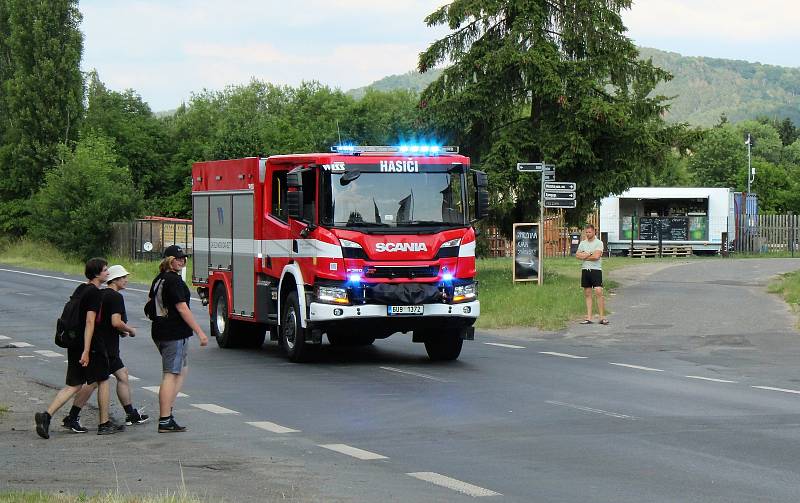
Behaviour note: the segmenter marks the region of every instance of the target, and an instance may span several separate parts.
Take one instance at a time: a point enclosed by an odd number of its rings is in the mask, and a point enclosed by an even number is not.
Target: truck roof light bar
[[[459,147],[455,146],[423,145],[412,144],[414,145],[382,146],[364,146],[342,145],[332,146],[331,151],[335,153],[356,155],[364,153],[394,153],[424,155],[455,154],[459,153]]]

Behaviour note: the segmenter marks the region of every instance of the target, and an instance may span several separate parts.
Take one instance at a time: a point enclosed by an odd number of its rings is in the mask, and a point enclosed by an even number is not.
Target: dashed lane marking
[[[3,335],[0,335],[0,340],[10,340],[11,338],[7,336]]]
[[[368,451],[349,446],[345,444],[320,444],[319,447],[320,447],[344,454],[361,460],[369,460],[388,459],[388,457]]]
[[[30,297],[34,295],[33,294],[22,292],[16,292],[16,294],[22,296],[26,296]]]
[[[47,357],[62,357],[65,355],[49,350],[37,350],[33,352]]]
[[[715,382],[722,383],[737,383],[737,381],[714,378],[711,378],[699,376],[687,375],[686,378],[702,380]]]
[[[564,353],[554,352],[541,351],[540,354],[567,358],[576,359],[585,359],[589,357],[573,355]]]
[[[546,401],[548,404],[572,408],[578,410],[599,414],[620,419],[628,419],[633,420],[638,419],[634,416],[629,415],[616,413],[594,408],[577,405],[563,402],[555,401]]]
[[[246,424],[268,431],[281,434],[286,433],[294,433],[302,431],[300,430],[294,429],[279,425],[272,422],[263,421],[259,422],[246,422]]]
[[[34,347],[34,345],[26,342],[10,342],[12,343],[8,343],[6,347],[9,348],[21,348]]]
[[[142,389],[158,394],[159,392],[160,386],[143,386]],[[189,397],[189,395],[179,392],[176,397]]]
[[[486,342],[483,344],[494,346],[512,349],[525,349],[525,347],[516,345],[506,344],[500,343]]]
[[[19,358],[36,358],[32,355],[18,355]]]
[[[214,404],[191,404],[192,406],[212,413],[219,414],[239,414],[239,412]]]
[[[662,371],[664,370],[647,367],[628,364],[618,363],[609,362],[609,364],[617,366],[635,369],[640,370],[658,372],[664,372]]]
[[[131,381],[137,381],[141,379],[137,377],[129,374],[128,379]]]
[[[787,393],[796,394],[800,394],[800,390],[787,389],[774,387],[764,386],[752,386],[752,388],[767,390],[773,391],[777,391]]]
[[[410,371],[406,371],[392,367],[380,367],[380,369],[393,372],[409,375],[444,383],[451,382],[446,380],[425,374]]]
[[[415,472],[406,474],[410,476],[442,487],[456,491],[469,496],[475,497],[502,496],[502,494],[494,491],[465,482],[434,472]]]

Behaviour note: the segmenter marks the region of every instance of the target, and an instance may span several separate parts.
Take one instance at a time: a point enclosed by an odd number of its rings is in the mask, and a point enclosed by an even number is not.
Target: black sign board
[[[545,200],[574,200],[576,197],[576,193],[569,191],[549,191],[545,188],[544,197]]]
[[[545,199],[543,202],[545,208],[576,208],[576,200],[556,199]]]
[[[517,171],[524,172],[543,172],[544,163],[517,163]]]
[[[552,172],[543,172],[542,176],[544,181],[546,182],[550,182],[555,180],[555,173],[554,171]]]
[[[639,240],[659,240],[659,228],[661,231],[661,237],[662,241],[687,241],[689,234],[689,219],[686,217],[641,217],[639,220]]]
[[[545,190],[562,191],[576,191],[576,184],[573,182],[546,182],[544,188]]]
[[[514,260],[513,281],[538,281],[539,269],[539,226],[535,223],[518,223],[513,225],[513,254]]]

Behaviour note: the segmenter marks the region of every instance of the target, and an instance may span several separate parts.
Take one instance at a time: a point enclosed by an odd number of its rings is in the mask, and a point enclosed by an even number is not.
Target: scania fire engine
[[[431,360],[457,360],[464,339],[472,339],[480,307],[477,295],[474,222],[486,215],[488,207],[487,177],[483,172],[471,170],[469,158],[459,155],[456,147],[403,145],[399,146],[336,146],[328,153],[299,154],[194,163],[192,171],[193,232],[193,282],[210,313],[211,330],[220,347],[261,347],[268,331],[272,340],[278,340],[291,361],[305,361],[326,336],[331,345],[366,345],[397,332],[412,333],[412,341],[424,343]]]

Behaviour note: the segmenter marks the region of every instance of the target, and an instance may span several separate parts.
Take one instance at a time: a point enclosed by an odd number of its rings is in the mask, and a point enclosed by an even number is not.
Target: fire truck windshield
[[[376,172],[361,170],[356,177],[347,177],[343,180],[344,173],[326,173],[323,179],[322,224],[338,227],[453,227],[466,225],[465,208],[465,175],[460,172],[433,171],[405,172]]]

